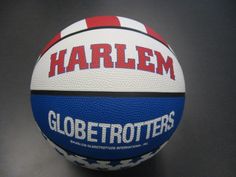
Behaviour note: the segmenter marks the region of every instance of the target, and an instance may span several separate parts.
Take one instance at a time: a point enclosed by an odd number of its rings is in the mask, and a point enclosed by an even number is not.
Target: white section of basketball
[[[158,41],[146,35],[134,31],[122,29],[103,29],[91,30],[76,34],[62,40],[50,48],[40,59],[35,67],[32,78],[31,87],[32,90],[54,90],[77,91],[98,91],[135,92],[185,92],[185,85],[182,70],[174,54],[164,45]],[[83,45],[85,46],[87,60],[90,64],[91,58],[91,53],[90,44],[107,43],[113,47],[111,56],[114,61],[116,60],[116,51],[114,47],[115,44],[127,44],[126,53],[126,58],[130,57],[134,58],[138,61],[138,54],[135,48],[136,46],[140,46],[160,51],[165,59],[169,56],[173,59],[173,63],[175,72],[175,80],[170,79],[170,73],[161,75],[145,71],[129,69],[107,68],[92,69],[80,70],[76,64],[75,71],[61,74],[55,76],[50,78],[47,76],[50,69],[50,60],[51,54],[67,48],[67,53],[65,61],[65,66],[67,66],[69,59],[72,47]],[[151,57],[151,63],[156,63],[156,57]]]
[[[147,33],[145,26],[141,23],[135,20],[129,19],[130,18],[119,17],[118,15],[117,19],[118,17],[121,26],[124,27],[125,27],[138,30],[142,32]]]
[[[63,37],[72,33],[86,29],[87,29],[87,25],[85,19],[84,20],[80,20],[80,21],[74,23],[61,31],[61,37]]]

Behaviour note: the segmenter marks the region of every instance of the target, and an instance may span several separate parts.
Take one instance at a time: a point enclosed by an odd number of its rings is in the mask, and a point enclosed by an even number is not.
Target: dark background
[[[0,8],[0,118],[0,177],[84,177],[104,177],[108,176],[117,177],[139,176],[150,177],[236,177],[236,111],[235,100],[236,96],[235,85],[236,50],[235,46],[236,38],[236,5],[235,1],[220,0],[174,1],[165,0],[161,1],[155,0],[132,1],[115,0],[59,1],[35,1],[1,1]],[[182,66],[185,76],[187,93],[185,110],[181,124],[167,146],[155,157],[139,166],[127,170],[115,172],[98,172],[80,168],[65,160],[54,151],[43,139],[34,122],[30,105],[30,81],[33,68],[39,52],[50,39],[61,30],[71,24],[86,17],[98,15],[117,15],[135,19],[152,27],[166,39],[175,51]]]

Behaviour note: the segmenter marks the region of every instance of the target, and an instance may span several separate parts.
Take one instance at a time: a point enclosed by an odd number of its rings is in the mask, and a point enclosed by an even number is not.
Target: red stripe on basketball
[[[148,34],[153,37],[160,41],[168,47],[168,45],[166,41],[162,38],[162,36],[157,33],[151,28],[145,25],[145,26],[147,33]]]
[[[40,55],[44,54],[52,45],[61,39],[61,35],[59,32],[55,37],[50,40],[41,52]]]
[[[119,19],[115,16],[97,16],[99,17],[86,18],[87,27],[90,28],[102,26],[114,26],[119,27],[120,25]]]

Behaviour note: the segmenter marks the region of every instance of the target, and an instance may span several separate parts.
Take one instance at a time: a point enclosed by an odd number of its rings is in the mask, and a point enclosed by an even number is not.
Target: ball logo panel
[[[80,163],[82,158],[82,166],[93,169],[115,170],[136,165],[154,155],[167,142],[178,126],[183,112],[185,87],[182,70],[174,54],[162,37],[147,26],[133,20],[122,17],[107,16],[89,18],[75,23],[65,29],[50,41],[41,53],[34,70],[31,83],[31,101],[34,117],[46,140],[52,144],[61,155],[74,162]]]
[[[37,90],[77,90],[116,91],[161,92],[184,92],[184,82],[181,68],[174,54],[165,45],[149,36],[138,32],[127,29],[102,28],[100,29],[91,29],[67,36],[51,47],[38,61],[33,74],[32,89]],[[148,84],[145,84],[145,79]],[[70,82],[67,81],[69,77]],[[42,73],[42,67],[44,70]]]

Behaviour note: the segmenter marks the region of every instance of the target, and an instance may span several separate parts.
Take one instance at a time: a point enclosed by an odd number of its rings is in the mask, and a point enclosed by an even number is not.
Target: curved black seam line
[[[102,27],[98,27],[90,28],[75,32],[67,35],[62,38],[61,38],[56,42],[51,45],[45,52],[40,55],[40,58],[53,46],[62,40],[64,40],[64,39],[76,34],[81,33],[87,31],[99,29],[109,28],[122,29],[133,31],[143,34],[152,38],[163,44],[166,48],[167,47],[170,52],[175,56],[175,55],[170,48],[166,44],[154,37],[148,34],[135,29],[124,27],[107,26],[106,26]],[[39,58],[38,62],[40,60]]]
[[[136,159],[134,158],[140,157],[147,154],[151,152],[153,152],[157,150],[161,147],[161,145],[156,148],[154,148],[151,150],[145,153],[143,153],[139,155],[128,158],[116,159],[106,159],[96,158],[96,159],[93,157],[92,157],[81,155],[77,153],[71,152],[73,151],[66,150],[66,149],[61,147],[61,146],[54,142],[44,134],[42,130],[41,130],[43,135],[46,136],[47,140],[48,139],[54,144],[63,150],[69,155],[75,156],[76,155],[82,157],[86,157],[84,158],[91,159],[97,161],[119,161],[131,159]],[[166,142],[170,139],[168,139],[164,142]]]
[[[184,97],[185,95],[185,93],[180,92],[176,93],[156,92],[111,92],[93,91],[57,91],[39,90],[31,90],[31,94],[34,95],[41,95],[60,96],[85,96],[110,97],[149,97]]]

